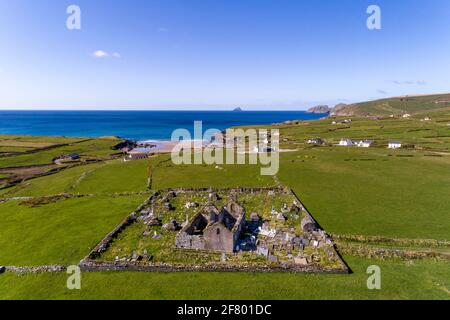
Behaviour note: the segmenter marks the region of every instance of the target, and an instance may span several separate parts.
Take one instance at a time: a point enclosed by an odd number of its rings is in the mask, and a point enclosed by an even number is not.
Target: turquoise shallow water
[[[172,133],[175,129],[183,128],[193,132],[194,121],[203,121],[203,129],[216,129],[223,130],[233,126],[270,124],[290,120],[307,120],[318,119],[327,115],[321,114],[314,114],[298,111],[251,111],[247,112],[207,111],[0,111],[0,134],[14,134],[44,136],[93,137],[114,135],[124,138],[137,140],[154,139],[170,139]]]

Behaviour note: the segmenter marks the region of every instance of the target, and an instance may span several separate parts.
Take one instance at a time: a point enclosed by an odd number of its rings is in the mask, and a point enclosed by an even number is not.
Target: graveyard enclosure
[[[318,224],[299,199],[289,188],[280,188],[238,189],[173,189],[156,192],[101,241],[99,245],[80,263],[85,270],[199,271],[271,271],[344,273],[348,271],[331,238]]]

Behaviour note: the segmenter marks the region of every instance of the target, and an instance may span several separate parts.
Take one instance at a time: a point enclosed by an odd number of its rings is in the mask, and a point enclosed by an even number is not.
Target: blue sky
[[[321,103],[332,105],[399,95],[450,92],[450,0],[397,0],[393,1],[335,0],[115,0],[0,0],[0,108],[55,109],[227,109],[238,106],[250,109],[303,109]],[[69,31],[66,27],[66,7],[74,3],[82,9],[81,30]],[[371,4],[379,5],[382,13],[382,30],[368,30],[366,9]],[[94,52],[108,53],[103,57],[95,57]]]

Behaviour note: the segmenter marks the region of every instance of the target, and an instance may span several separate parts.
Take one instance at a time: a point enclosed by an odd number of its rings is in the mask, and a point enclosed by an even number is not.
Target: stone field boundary
[[[107,250],[112,243],[127,227],[136,222],[140,211],[152,203],[159,195],[171,192],[180,193],[198,192],[235,193],[245,193],[249,194],[262,193],[273,191],[294,197],[302,210],[308,216],[322,229],[293,190],[286,187],[277,186],[279,187],[257,188],[226,188],[222,189],[202,188],[172,188],[156,191],[151,196],[101,240],[97,246],[83,259],[80,261],[79,265],[82,271],[94,272],[103,271],[133,271],[156,272],[279,272],[302,273],[314,273],[347,274],[351,272],[348,266],[343,259],[334,243],[333,246],[336,253],[344,266],[342,269],[328,269],[311,266],[256,266],[241,266],[213,263],[191,266],[182,266],[165,263],[150,263],[116,262],[100,261],[96,260],[101,254]]]

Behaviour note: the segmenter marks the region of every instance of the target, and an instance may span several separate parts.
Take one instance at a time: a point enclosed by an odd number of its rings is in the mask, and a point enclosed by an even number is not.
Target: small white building
[[[308,139],[307,142],[308,144],[323,145],[325,142],[320,138],[311,138],[313,139]]]
[[[255,154],[256,153],[267,153],[278,152],[278,149],[274,147],[265,145],[260,145],[262,146],[257,146],[253,147],[249,153]]]
[[[340,140],[339,146],[353,146],[355,145],[354,141],[353,141],[349,139],[341,139],[341,142]]]
[[[402,147],[402,143],[398,141],[391,141],[390,143],[389,141],[388,148],[391,149],[398,149]]]
[[[373,142],[374,141],[368,140],[362,140],[357,143],[357,146],[363,148],[370,148],[372,146]]]

